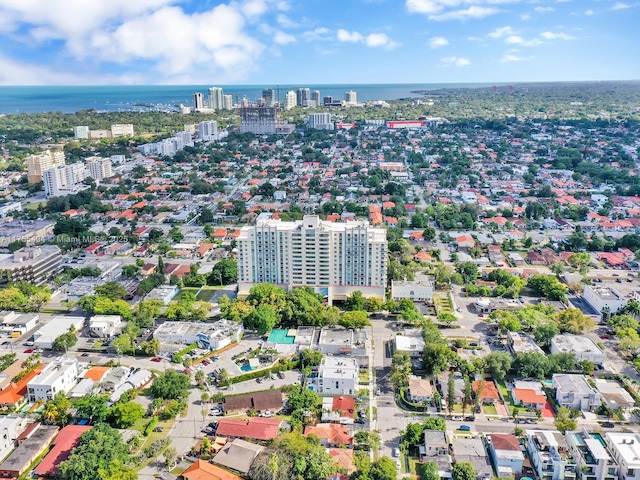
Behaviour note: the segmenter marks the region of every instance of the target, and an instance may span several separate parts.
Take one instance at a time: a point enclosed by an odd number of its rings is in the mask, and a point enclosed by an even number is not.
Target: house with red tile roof
[[[532,389],[518,388],[513,388],[511,391],[512,397],[516,405],[521,405],[525,407],[530,407],[540,409],[544,408],[546,404],[547,400],[546,396]]]
[[[328,447],[351,446],[353,445],[353,437],[350,430],[343,425],[332,423],[321,423],[314,426],[306,426],[304,432],[304,436],[314,435],[319,438],[322,444]]]
[[[183,480],[242,480],[242,477],[233,474],[202,459],[198,459],[178,477]]]
[[[246,420],[242,419],[222,418],[218,419],[218,426],[216,432],[217,435],[233,438],[239,438],[266,441],[276,438],[282,425],[282,420],[273,418],[253,417]]]
[[[27,384],[43,371],[45,365],[41,364],[30,372],[17,382],[10,384],[0,392],[0,406],[15,407],[22,404],[26,400],[27,390]]]
[[[500,400],[500,396],[497,388],[493,380],[485,380],[482,390],[479,394],[479,401],[486,404],[492,404]],[[475,395],[477,396],[480,382],[479,380],[475,380],[472,384],[472,388]]]
[[[33,471],[36,476],[41,477],[56,477],[59,465],[69,457],[72,451],[77,445],[82,434],[94,427],[86,425],[68,425],[60,430],[53,442],[53,446],[51,449]]]
[[[342,416],[354,418],[354,414],[356,405],[356,401],[355,398],[346,395],[342,395],[333,397],[332,411],[337,411],[341,412]]]
[[[181,278],[185,275],[190,274],[190,266],[188,265],[172,264],[168,264],[164,270],[164,275],[175,275]]]
[[[340,469],[345,471],[349,474],[353,473],[356,469],[355,467],[353,458],[354,452],[352,449],[344,448],[329,448],[328,452],[331,456]]]
[[[427,263],[432,261],[432,256],[429,252],[423,251],[419,251],[421,252],[417,252],[414,256],[414,260],[417,262],[423,263]]]

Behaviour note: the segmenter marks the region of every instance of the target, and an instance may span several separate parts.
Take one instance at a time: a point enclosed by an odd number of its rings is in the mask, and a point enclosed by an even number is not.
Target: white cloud
[[[541,37],[546,40],[557,40],[555,39],[564,40],[570,40],[574,38],[574,37],[565,33],[560,32],[556,32],[546,31],[540,34]]]
[[[505,43],[510,44],[521,44],[525,43],[524,39],[521,37],[517,35],[511,35],[506,38],[505,39]]]
[[[500,62],[505,63],[512,62],[516,62],[525,60],[525,58],[511,53],[505,53],[500,60]]]
[[[502,37],[514,35],[515,33],[512,28],[513,27],[507,26],[503,27],[500,27],[489,33],[488,36],[492,38],[502,38]]]
[[[281,31],[276,31],[274,37],[274,42],[279,45],[285,45],[290,43],[294,43],[296,42],[296,38],[292,35]]]
[[[622,2],[618,2],[612,6],[611,9],[614,10],[619,10],[631,8],[631,5]]]
[[[281,25],[284,28],[295,28],[300,27],[298,23],[290,19],[287,15],[281,13],[277,15],[276,20],[280,26]]]
[[[430,14],[429,18],[436,21],[459,20],[477,19],[486,17],[492,15],[497,14],[500,10],[496,8],[473,5],[465,9],[457,10],[431,15]]]
[[[534,8],[535,11],[539,13],[543,13],[552,12],[556,10],[552,7],[548,6],[546,7],[538,6]]]
[[[470,60],[466,58],[462,57],[451,56],[449,57],[445,57],[441,59],[442,63],[459,67],[467,66],[471,64]]]
[[[472,36],[467,37],[467,40],[473,42],[480,41],[484,40],[480,37]]]
[[[520,19],[524,21],[530,20],[530,18],[531,18],[529,14],[522,14],[521,16],[520,14]]]
[[[309,30],[302,33],[302,37],[307,41],[328,41],[333,39],[331,32],[328,28],[324,27],[318,27],[313,30]]]
[[[446,38],[442,37],[435,37],[431,38],[429,43],[431,48],[435,49],[446,46],[450,43],[449,42]]]
[[[406,9],[411,13],[426,14],[429,19],[437,21],[454,20],[462,20],[482,18],[498,13],[499,9],[489,5],[493,5],[516,2],[520,0],[405,0]]]
[[[338,41],[343,42],[350,42],[354,43],[363,41],[364,37],[360,33],[356,31],[350,32],[344,29],[339,29],[337,32],[337,37]]]
[[[343,29],[339,29],[336,34],[337,40],[341,42],[354,43],[363,43],[369,47],[381,47],[390,50],[399,46],[400,44],[390,39],[386,33],[372,33],[365,36],[359,32],[355,31],[350,32],[350,31]]]

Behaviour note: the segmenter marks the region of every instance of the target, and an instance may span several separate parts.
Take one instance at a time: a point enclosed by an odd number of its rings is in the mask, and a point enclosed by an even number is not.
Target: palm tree
[[[629,300],[625,306],[624,308],[624,312],[633,316],[636,317],[640,316],[640,303],[636,300]]]

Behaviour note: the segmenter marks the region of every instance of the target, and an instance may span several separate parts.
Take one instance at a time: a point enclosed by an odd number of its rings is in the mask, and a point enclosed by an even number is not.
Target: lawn
[[[409,467],[410,471],[408,472],[412,475],[416,475],[419,477],[421,477],[424,466],[419,460],[418,457],[408,457]],[[402,456],[401,464],[404,470],[405,463],[404,461],[404,456]]]
[[[210,302],[213,297],[215,296],[217,290],[219,290],[219,287],[206,287],[201,290],[201,291],[196,297],[198,301]]]
[[[364,370],[359,372],[359,382],[363,384],[368,384],[369,380],[369,374],[368,370]]]
[[[184,294],[184,293],[189,292],[193,293],[194,295],[198,292],[199,288],[193,287],[185,287],[181,289],[180,290],[173,300],[174,301],[176,302],[180,300]]]
[[[495,406],[493,405],[483,405],[482,408],[484,414],[487,415],[497,415],[497,410]]]
[[[508,402],[511,400],[511,396],[508,389],[505,384],[503,380],[499,382],[495,382],[497,385],[501,395],[504,400]]]

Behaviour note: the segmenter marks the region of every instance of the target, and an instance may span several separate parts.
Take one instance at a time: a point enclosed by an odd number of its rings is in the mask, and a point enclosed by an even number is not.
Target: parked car
[[[284,372],[278,372],[278,378],[283,379],[285,378],[285,376]]]
[[[269,418],[273,417],[273,412],[267,410],[261,414],[262,417]]]
[[[399,457],[400,453],[400,451],[398,447],[394,447],[396,448],[393,448],[392,453],[394,457]]]
[[[378,387],[376,390],[376,395],[380,395],[381,393],[381,389]]]
[[[30,354],[34,352],[34,349],[26,349],[28,350],[24,350],[25,355],[26,354]]]
[[[608,422],[602,422],[601,425],[604,428],[614,428],[615,426],[612,422]]]
[[[469,432],[471,431],[471,427],[467,425],[460,425],[457,430]]]
[[[210,361],[205,359],[205,360],[202,361],[202,363],[205,367],[206,366],[210,365]]]
[[[187,368],[186,367],[183,371],[184,374],[189,375],[191,374],[191,370]]]
[[[164,430],[165,429],[161,426],[157,426],[152,430],[155,432],[163,432]]]

